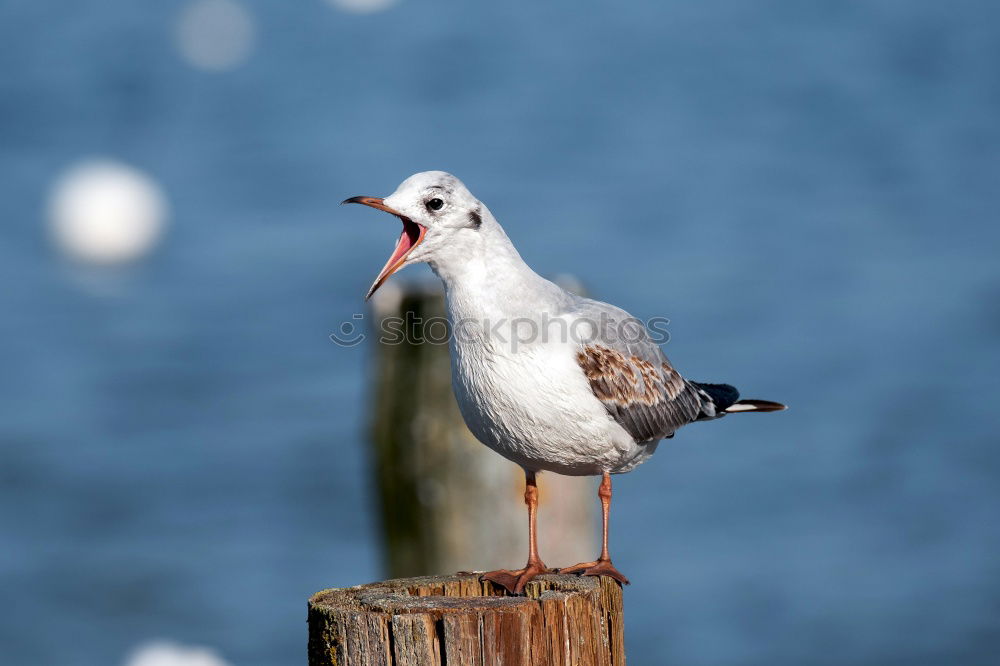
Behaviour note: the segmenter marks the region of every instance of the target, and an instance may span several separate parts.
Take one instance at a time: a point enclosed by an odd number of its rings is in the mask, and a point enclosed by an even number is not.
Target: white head
[[[493,228],[497,226],[489,211],[475,198],[457,178],[443,171],[428,171],[413,175],[400,184],[393,194],[385,198],[359,196],[348,199],[341,203],[359,203],[391,213],[403,222],[403,231],[391,255],[368,292],[366,299],[370,297],[389,276],[404,266],[422,262],[431,262],[452,250],[462,253],[481,241],[477,238],[485,227]]]

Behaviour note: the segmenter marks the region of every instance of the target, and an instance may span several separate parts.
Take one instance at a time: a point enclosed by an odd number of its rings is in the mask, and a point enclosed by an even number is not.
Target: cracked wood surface
[[[525,596],[511,596],[495,584],[480,581],[477,574],[398,579],[347,588],[323,590],[310,598],[308,615],[309,633],[309,666],[356,666],[367,665],[404,666],[485,666],[502,665],[621,666],[625,663],[622,594],[620,586],[611,579],[545,574],[528,584]]]

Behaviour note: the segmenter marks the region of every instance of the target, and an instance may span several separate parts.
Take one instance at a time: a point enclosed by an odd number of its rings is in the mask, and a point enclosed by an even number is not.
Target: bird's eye
[[[429,210],[436,211],[441,209],[444,205],[443,199],[438,198],[432,198],[426,202],[426,206]]]

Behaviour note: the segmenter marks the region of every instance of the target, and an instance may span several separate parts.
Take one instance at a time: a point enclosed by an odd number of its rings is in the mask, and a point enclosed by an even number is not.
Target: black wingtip
[[[720,412],[724,411],[739,400],[739,391],[733,386],[726,384],[714,384],[698,382],[691,382],[709,396],[715,406],[716,411]]]

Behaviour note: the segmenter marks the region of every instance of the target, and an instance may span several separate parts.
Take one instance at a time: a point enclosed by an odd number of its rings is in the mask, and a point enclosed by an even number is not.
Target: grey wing
[[[714,416],[714,405],[705,393],[682,377],[672,366],[657,344],[652,340],[644,324],[619,308],[587,299],[580,299],[572,315],[591,321],[593,335],[580,340],[581,346],[577,353],[577,360],[595,395],[605,406],[611,416],[638,442],[652,441],[671,436],[680,427],[705,416]]]

